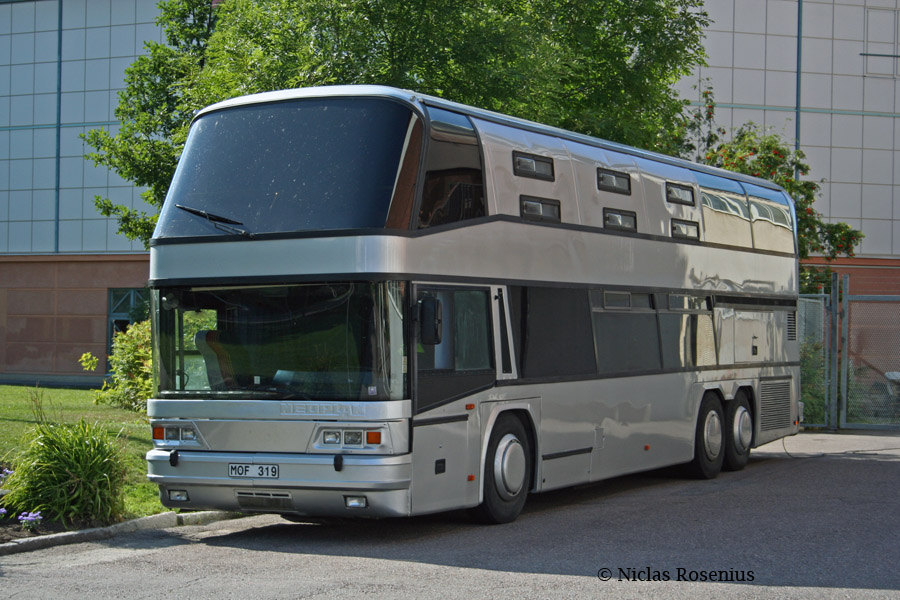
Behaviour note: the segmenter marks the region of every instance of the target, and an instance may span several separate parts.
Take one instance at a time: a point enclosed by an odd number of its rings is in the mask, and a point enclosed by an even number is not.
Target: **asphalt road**
[[[71,545],[0,557],[0,598],[343,598],[362,595],[390,598],[699,598],[899,598],[900,586],[900,435],[803,434],[756,450],[747,469],[708,481],[684,480],[669,470],[624,477],[598,484],[531,497],[522,516],[512,524],[492,527],[472,524],[462,512],[413,519],[295,524],[270,515],[124,535],[106,541]]]

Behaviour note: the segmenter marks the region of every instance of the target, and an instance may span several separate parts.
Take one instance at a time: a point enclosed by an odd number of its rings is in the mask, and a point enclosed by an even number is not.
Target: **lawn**
[[[108,406],[94,404],[94,392],[89,390],[59,389],[10,386],[0,386],[0,464],[12,466],[17,451],[36,423],[32,410],[32,395],[42,394],[45,415],[50,420],[60,422],[76,422],[83,417],[88,423],[97,423],[106,427],[113,435],[117,435],[122,444],[127,470],[125,490],[125,517],[129,519],[158,513],[167,510],[159,503],[157,487],[146,480],[145,454],[152,446],[150,429],[145,415]]]

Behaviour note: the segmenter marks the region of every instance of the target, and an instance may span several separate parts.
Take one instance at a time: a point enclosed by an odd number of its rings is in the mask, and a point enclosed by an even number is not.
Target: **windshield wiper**
[[[212,224],[215,228],[225,232],[236,233],[246,237],[253,237],[252,233],[246,230],[233,226],[236,225],[243,225],[242,222],[230,219],[226,217],[195,208],[177,204],[174,204],[176,208],[183,210],[187,212],[204,218]]]

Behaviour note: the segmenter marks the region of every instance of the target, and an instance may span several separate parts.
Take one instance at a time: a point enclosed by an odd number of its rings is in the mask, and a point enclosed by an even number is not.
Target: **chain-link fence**
[[[846,343],[843,353],[842,412],[842,425],[846,427],[889,426],[900,426],[900,297],[876,296],[850,296],[845,299]]]
[[[804,426],[861,429],[900,429],[900,296],[849,295],[849,276],[842,276],[840,282],[836,273],[832,279],[832,294],[803,295],[798,301],[797,326],[801,365],[801,400],[804,404]],[[837,411],[840,397],[840,416]]]
[[[830,313],[828,306],[828,295],[806,295],[798,300],[797,331],[801,357],[801,400],[804,404],[804,425],[810,427],[825,427],[828,423],[828,397],[830,388],[829,381],[830,366],[828,337]]]

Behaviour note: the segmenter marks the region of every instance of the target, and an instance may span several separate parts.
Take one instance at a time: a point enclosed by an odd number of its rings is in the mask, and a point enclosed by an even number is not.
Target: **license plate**
[[[268,478],[277,479],[279,476],[279,469],[278,465],[266,464],[251,464],[229,463],[229,477],[242,478]]]

